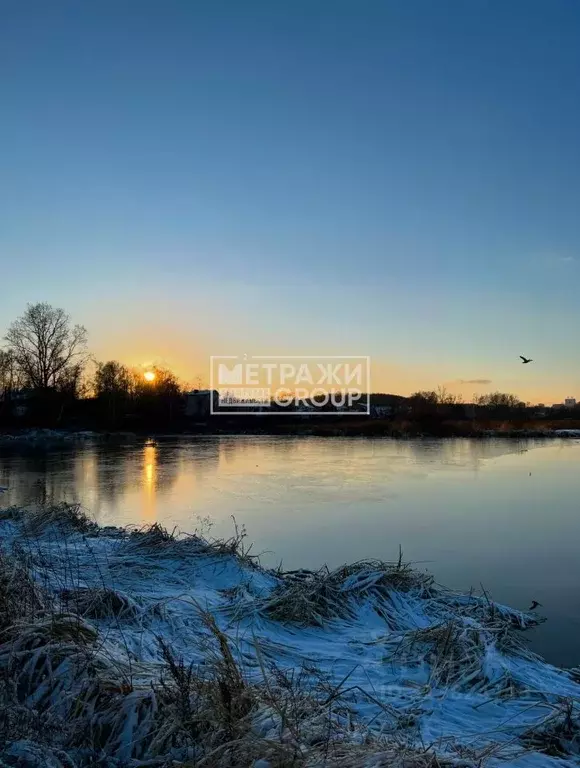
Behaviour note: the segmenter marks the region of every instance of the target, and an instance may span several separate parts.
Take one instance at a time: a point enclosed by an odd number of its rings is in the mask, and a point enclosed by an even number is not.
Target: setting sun
[[[152,382],[154,381],[156,377],[154,372],[152,371],[146,371],[144,374],[144,379],[148,382]]]

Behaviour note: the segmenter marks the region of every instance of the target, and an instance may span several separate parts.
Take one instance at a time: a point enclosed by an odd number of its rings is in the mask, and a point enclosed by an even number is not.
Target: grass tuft
[[[117,590],[103,587],[80,587],[73,589],[61,590],[60,597],[64,606],[77,612],[80,616],[95,619],[101,619],[115,617],[119,619],[131,620],[136,618],[140,613],[140,609],[134,600],[127,595]]]
[[[262,608],[264,615],[273,620],[298,624],[304,626],[311,625],[322,626],[330,620],[352,618],[356,611],[356,604],[365,599],[386,598],[391,590],[408,591],[413,588],[428,589],[433,583],[432,577],[413,570],[407,564],[369,560],[343,566],[333,571],[324,568],[316,572],[300,571],[283,574],[280,584],[266,600]]]

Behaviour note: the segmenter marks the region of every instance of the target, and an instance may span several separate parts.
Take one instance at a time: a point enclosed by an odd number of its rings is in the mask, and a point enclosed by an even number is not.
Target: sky
[[[116,358],[133,365],[156,361],[173,367],[185,380],[208,375],[208,355],[245,354],[371,355],[373,390],[406,393],[442,385],[465,396],[491,390],[511,391],[528,401],[557,402],[570,395],[580,399],[580,304],[577,299],[580,276],[580,5],[574,0],[278,0],[93,0],[0,0],[0,334],[31,302],[44,301],[64,308],[88,329],[91,350],[99,360]],[[535,363],[522,367],[518,355],[533,357]]]

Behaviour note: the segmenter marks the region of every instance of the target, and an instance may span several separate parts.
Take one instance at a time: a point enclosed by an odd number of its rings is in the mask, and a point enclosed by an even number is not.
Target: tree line
[[[444,387],[440,387],[436,390],[416,392],[409,397],[409,405],[413,412],[423,415],[440,413],[456,414],[467,409],[478,409],[499,418],[522,415],[531,405],[520,400],[519,396],[509,393],[503,393],[498,391],[474,396],[470,403],[465,403],[462,396],[448,391]]]
[[[10,325],[4,337],[4,345],[0,352],[0,423],[9,423],[18,419],[19,423],[47,426],[77,421],[105,424],[115,428],[128,421],[139,422],[171,421],[177,417],[182,406],[183,387],[173,372],[160,366],[150,368],[146,379],[142,370],[132,369],[117,361],[97,362],[88,351],[88,334],[84,327],[74,323],[66,312],[47,303],[28,304],[24,313]]]
[[[47,303],[28,304],[24,313],[8,327],[0,353],[0,428],[13,424],[20,426],[54,426],[92,428],[129,429],[171,427],[183,422],[184,402],[184,387],[170,370],[156,365],[147,371],[132,369],[118,361],[97,362],[88,351],[87,332],[83,326],[74,324],[66,312]],[[474,396],[471,403],[464,403],[461,397],[440,386],[437,390],[416,392],[409,397],[376,394],[371,396],[371,403],[390,405],[391,418],[408,417],[435,430],[440,419],[473,419],[481,416],[508,420],[524,418],[531,409],[514,394],[497,392]]]

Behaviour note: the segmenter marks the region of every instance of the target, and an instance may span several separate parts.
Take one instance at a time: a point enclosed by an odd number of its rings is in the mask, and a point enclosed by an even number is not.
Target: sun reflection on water
[[[156,489],[157,453],[157,446],[153,443],[145,445],[143,451],[143,479],[142,488],[143,504],[142,519],[144,523],[152,523],[156,521],[157,508]]]

